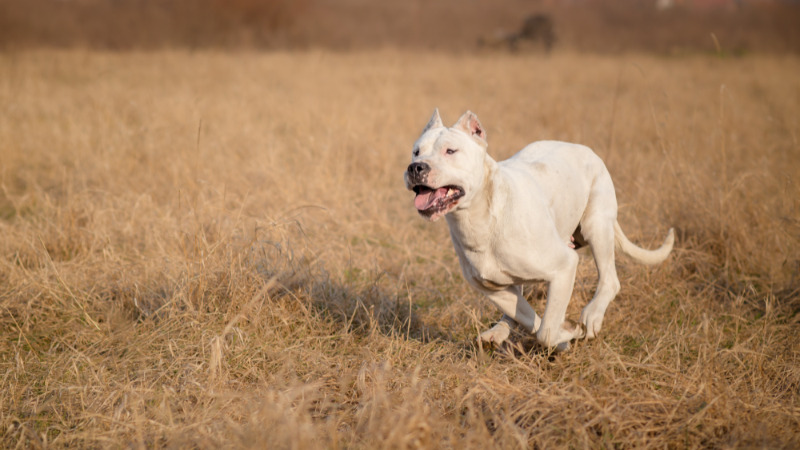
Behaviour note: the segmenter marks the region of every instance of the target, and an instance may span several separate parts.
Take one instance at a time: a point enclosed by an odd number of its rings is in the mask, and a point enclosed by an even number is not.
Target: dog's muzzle
[[[431,170],[431,167],[427,163],[421,162],[416,162],[409,165],[407,171],[409,181],[412,185],[425,183],[427,181],[427,177]]]

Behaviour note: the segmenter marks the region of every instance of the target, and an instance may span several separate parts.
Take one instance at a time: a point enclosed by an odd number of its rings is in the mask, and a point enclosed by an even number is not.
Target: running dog
[[[537,341],[545,347],[560,351],[567,350],[572,339],[593,338],[600,332],[605,312],[620,288],[615,266],[615,247],[642,264],[658,264],[667,258],[673,248],[674,232],[671,228],[662,246],[655,250],[644,250],[627,240],[617,220],[617,201],[611,177],[602,160],[587,146],[555,141],[541,141],[530,144],[509,159],[497,163],[487,152],[487,135],[476,115],[468,110],[451,128],[444,127],[437,108],[413,148],[412,161],[404,175],[406,188],[415,192],[414,204],[420,215],[432,222],[445,216],[464,277],[473,287],[487,296],[504,314],[494,327],[480,334],[481,341],[499,345],[509,337],[511,326],[515,323],[536,336]],[[571,297],[579,258],[575,248],[589,245],[600,277],[595,295],[582,311],[579,325],[564,320]],[[522,284],[542,279],[549,283],[545,311],[540,319],[522,295]]]

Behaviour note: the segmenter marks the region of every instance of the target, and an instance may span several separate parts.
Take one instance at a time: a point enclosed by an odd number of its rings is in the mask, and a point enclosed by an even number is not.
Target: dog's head
[[[451,128],[444,127],[437,108],[414,146],[412,153],[412,161],[405,172],[404,176],[407,189],[412,190],[416,193],[414,204],[420,215],[431,221],[437,220],[456,208],[459,204],[466,205],[477,190],[482,187],[487,145],[486,134],[476,115],[468,110]]]

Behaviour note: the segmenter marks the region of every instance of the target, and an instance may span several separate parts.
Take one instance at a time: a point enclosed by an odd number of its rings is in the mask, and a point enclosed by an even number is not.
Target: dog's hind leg
[[[615,247],[614,234],[614,219],[605,218],[593,221],[589,227],[585,227],[583,232],[591,248],[598,273],[598,286],[593,298],[581,312],[580,321],[585,326],[586,338],[590,339],[596,337],[602,326],[604,315],[608,306],[620,290],[620,284],[616,272],[614,251]]]

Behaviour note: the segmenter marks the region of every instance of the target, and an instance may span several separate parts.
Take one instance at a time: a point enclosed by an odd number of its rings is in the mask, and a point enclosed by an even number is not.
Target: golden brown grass
[[[109,54],[75,52],[8,53],[0,56],[0,436],[3,447],[119,447],[422,448],[795,447],[800,446],[800,258],[800,145],[800,61],[792,57],[750,57],[742,59],[617,57],[559,54],[547,59],[501,55],[459,56],[397,52],[276,54],[187,52]],[[477,112],[488,131],[491,154],[504,159],[532,139],[562,139],[591,145],[606,161],[617,185],[622,227],[634,241],[653,247],[671,225],[678,229],[677,249],[665,264],[649,269],[619,258],[622,292],[609,309],[602,337],[554,357],[528,345],[512,355],[484,352],[473,346],[475,336],[499,314],[462,281],[444,223],[428,224],[417,217],[401,179],[414,139],[436,105],[449,123],[467,108]],[[590,259],[583,258],[569,315],[574,319],[593,292],[595,275]],[[542,311],[542,287],[534,284],[529,300]]]

